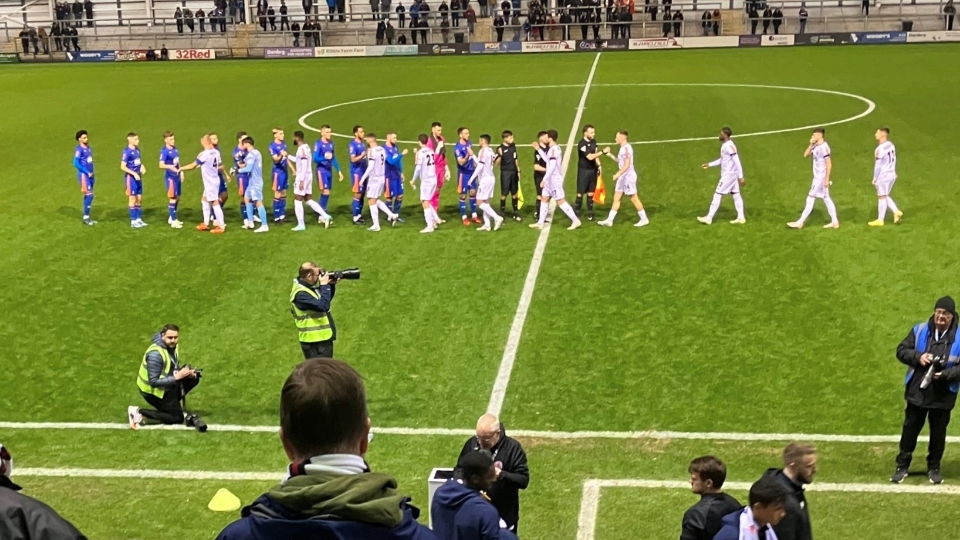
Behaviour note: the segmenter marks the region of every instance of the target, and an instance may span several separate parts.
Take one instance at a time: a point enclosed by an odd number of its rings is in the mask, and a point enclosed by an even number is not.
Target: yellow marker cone
[[[241,506],[241,502],[238,497],[226,489],[221,488],[216,493],[208,505],[209,509],[216,512],[230,512],[238,510]]]

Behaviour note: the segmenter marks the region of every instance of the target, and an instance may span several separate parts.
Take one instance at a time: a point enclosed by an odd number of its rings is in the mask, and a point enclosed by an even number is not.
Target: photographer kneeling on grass
[[[144,399],[156,410],[144,409],[134,406],[128,407],[128,416],[131,428],[135,429],[144,424],[145,419],[157,424],[185,424],[202,432],[206,431],[207,425],[195,414],[185,414],[185,396],[199,384],[202,371],[189,366],[179,367],[178,360],[179,327],[174,324],[166,324],[154,337],[152,343],[145,352],[138,374],[137,386]]]

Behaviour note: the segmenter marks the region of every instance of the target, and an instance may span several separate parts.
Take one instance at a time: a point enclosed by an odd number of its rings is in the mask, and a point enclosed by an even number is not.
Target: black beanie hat
[[[937,301],[935,305],[935,309],[943,309],[948,311],[952,313],[956,313],[956,307],[955,302],[953,298],[949,296],[944,296]]]

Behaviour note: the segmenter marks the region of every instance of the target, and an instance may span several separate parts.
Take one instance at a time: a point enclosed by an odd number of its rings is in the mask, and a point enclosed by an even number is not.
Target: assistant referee
[[[584,193],[587,197],[587,220],[594,221],[593,196],[597,185],[597,180],[601,171],[600,164],[600,157],[603,153],[598,151],[595,139],[595,129],[593,125],[588,124],[583,127],[583,137],[578,144],[578,159],[577,192],[574,207],[576,214],[580,216]]]
[[[336,329],[331,312],[331,303],[335,293],[335,283],[331,282],[329,274],[323,271],[313,262],[305,262],[299,267],[298,277],[294,282],[290,297],[291,309],[298,331],[298,338],[305,358],[332,358],[334,342],[336,338]]]

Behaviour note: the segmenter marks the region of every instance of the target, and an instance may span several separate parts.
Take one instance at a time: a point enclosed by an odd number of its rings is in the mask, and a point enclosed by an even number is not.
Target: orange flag
[[[603,180],[602,175],[598,177],[597,184],[596,188],[593,195],[593,200],[595,204],[601,205],[605,205],[605,188]]]

